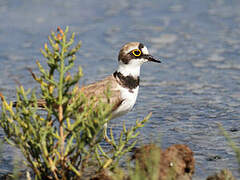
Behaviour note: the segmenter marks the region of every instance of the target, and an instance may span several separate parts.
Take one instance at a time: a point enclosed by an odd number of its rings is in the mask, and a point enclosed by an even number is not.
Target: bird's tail
[[[46,101],[42,99],[38,99],[40,100],[37,100],[37,107],[41,109],[44,108],[45,108],[46,104]],[[13,102],[13,107],[17,107],[18,106],[18,102],[14,101],[16,102]],[[33,102],[32,101],[32,103],[33,103]]]

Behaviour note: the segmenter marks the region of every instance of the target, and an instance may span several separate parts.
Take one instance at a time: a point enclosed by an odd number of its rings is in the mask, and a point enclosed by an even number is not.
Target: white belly
[[[130,111],[133,107],[136,101],[138,93],[139,87],[139,86],[134,89],[133,88],[130,92],[129,89],[124,88],[120,86],[117,88],[120,88],[121,94],[121,98],[125,100],[121,103],[121,104],[112,114],[112,118],[115,118],[123,115]]]

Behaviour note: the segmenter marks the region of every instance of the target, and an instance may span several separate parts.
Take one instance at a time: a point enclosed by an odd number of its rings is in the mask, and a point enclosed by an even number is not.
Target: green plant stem
[[[63,88],[64,72],[64,54],[65,48],[64,43],[66,42],[62,42],[62,49],[60,57],[60,68],[59,85],[58,89],[59,103],[59,121],[60,125],[59,129],[60,139],[60,147],[61,157],[60,159],[62,163],[63,168],[64,166],[64,143],[65,139],[64,135],[63,120],[63,106],[62,108],[63,102],[62,103],[63,95],[63,91],[62,93]],[[62,38],[65,39],[65,37]]]

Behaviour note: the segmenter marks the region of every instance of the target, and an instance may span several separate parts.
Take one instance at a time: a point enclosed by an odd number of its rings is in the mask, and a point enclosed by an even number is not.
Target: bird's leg
[[[107,134],[107,123],[105,123],[104,126],[104,138],[106,141],[107,142],[111,144],[111,140],[109,138]]]

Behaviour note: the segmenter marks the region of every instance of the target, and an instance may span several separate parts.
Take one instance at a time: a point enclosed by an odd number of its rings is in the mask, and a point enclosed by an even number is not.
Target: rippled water
[[[201,179],[223,168],[228,168],[233,171],[235,175],[239,177],[237,171],[238,167],[234,152],[227,144],[225,139],[219,132],[218,123],[222,124],[225,129],[231,134],[235,141],[239,142],[240,128],[239,124],[240,110],[240,65],[239,60],[240,50],[240,1],[236,0],[167,0],[156,0],[150,1],[138,0],[104,0],[100,1],[54,0],[50,1],[44,0],[26,1],[0,0],[0,91],[10,100],[15,99],[15,92],[16,80],[27,87],[34,87],[33,81],[27,72],[26,66],[36,70],[35,59],[42,59],[39,50],[47,40],[48,34],[58,26],[64,27],[68,25],[71,31],[77,32],[77,38],[82,40],[83,44],[79,54],[77,64],[81,64],[84,68],[84,83],[89,83],[100,79],[113,72],[117,65],[117,57],[119,48],[125,43],[131,41],[140,41],[147,45],[149,50],[153,55],[162,57],[162,64],[145,64],[142,69],[140,94],[134,110],[125,116],[112,122],[112,127],[118,129],[124,120],[129,125],[133,124],[136,118],[142,118],[149,112],[153,112],[151,120],[142,131],[141,143],[160,142],[163,148],[175,143],[183,143],[189,145],[195,153],[196,162],[196,171],[194,179]],[[15,151],[5,144],[4,157],[0,166],[2,172],[12,169],[11,160]]]

